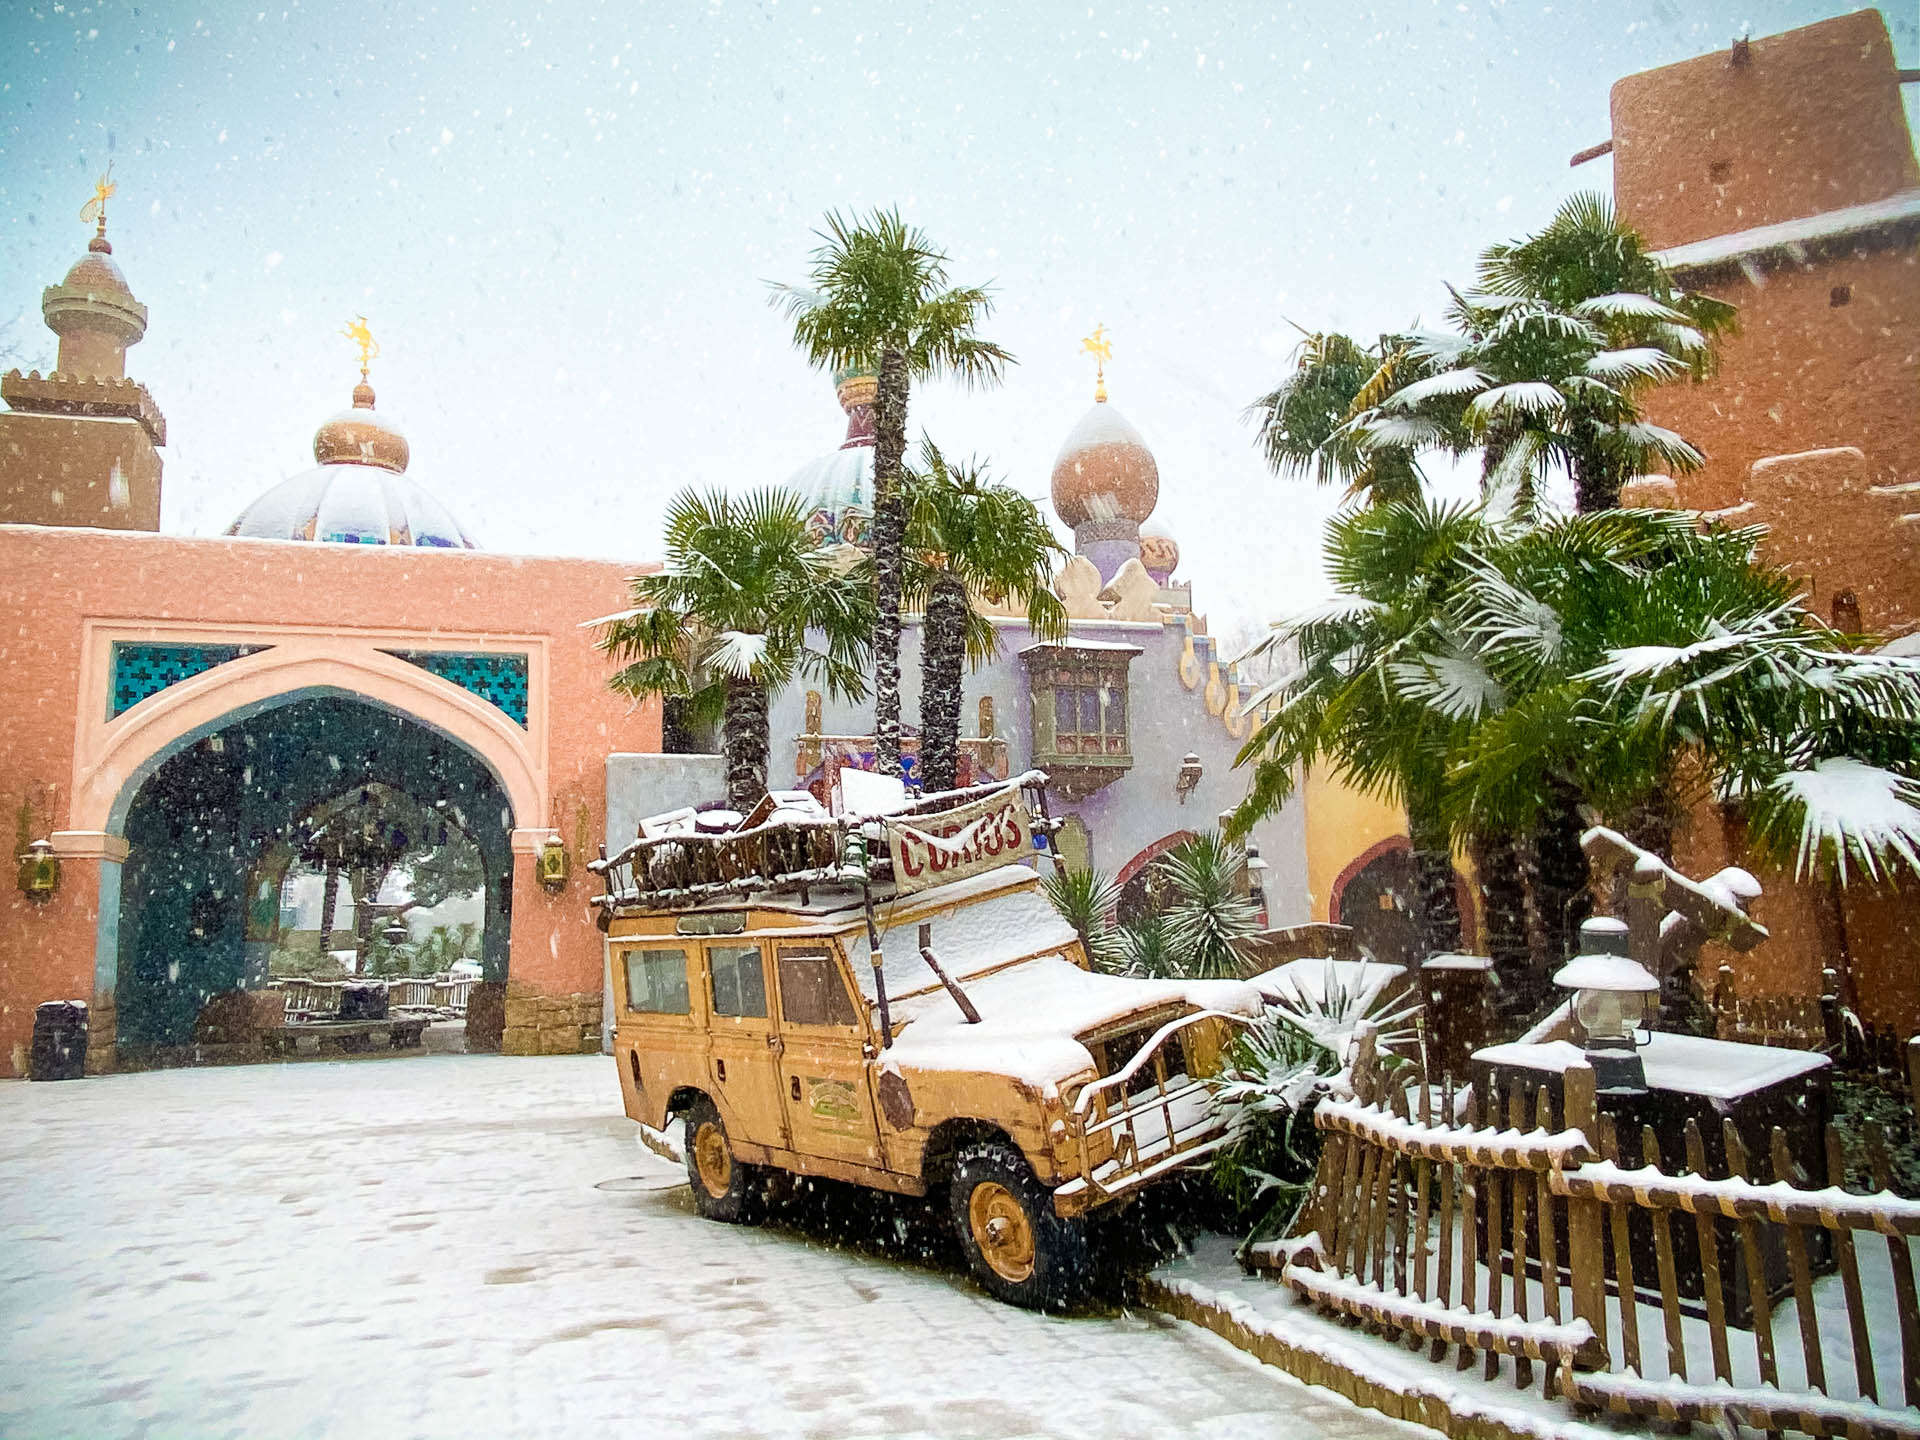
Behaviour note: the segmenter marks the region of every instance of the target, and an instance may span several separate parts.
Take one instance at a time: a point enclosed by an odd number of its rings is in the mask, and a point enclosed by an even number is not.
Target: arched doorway
[[[508,967],[513,865],[510,837],[516,817],[500,777],[472,750],[432,724],[357,695],[316,689],[279,697],[197,731],[132,782],[115,809],[130,850],[121,875],[117,920],[117,1027],[120,1044],[135,1053],[189,1044],[202,1007],[218,993],[263,984],[262,943],[272,939],[278,922],[278,887],[318,815],[336,814],[377,789],[410,797],[418,814],[443,814],[479,850],[485,899],[481,957],[484,979],[505,982]]]
[[[1329,920],[1349,927],[1361,951],[1382,962],[1416,968],[1426,957],[1420,891],[1409,839],[1398,835],[1378,844],[1351,862],[1334,883],[1329,905]],[[1456,869],[1452,880],[1462,924],[1463,944],[1471,944],[1475,929],[1474,909],[1470,887]]]

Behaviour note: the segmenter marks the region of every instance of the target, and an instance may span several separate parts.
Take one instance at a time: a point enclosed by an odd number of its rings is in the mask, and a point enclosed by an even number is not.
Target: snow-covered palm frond
[[[1654,333],[1668,349],[1677,355],[1690,359],[1704,355],[1709,349],[1708,341],[1703,332],[1692,325],[1684,323],[1666,323],[1655,327]]]
[[[767,634],[729,630],[718,634],[707,660],[714,670],[734,678],[748,678],[765,657],[770,642]]]
[[[1416,416],[1383,414],[1376,410],[1352,422],[1348,428],[1361,450],[1371,452],[1388,449],[1413,449],[1441,443],[1444,437],[1441,429],[1435,422]]]
[[[1514,303],[1499,319],[1489,339],[1496,342],[1532,333],[1560,340],[1569,340],[1600,347],[1605,343],[1601,333],[1579,316],[1534,302]]]
[[[1627,441],[1643,448],[1671,464],[1687,468],[1697,468],[1704,463],[1704,458],[1698,450],[1677,433],[1646,421],[1634,421],[1616,427],[1618,434]]]
[[[1413,383],[1396,392],[1384,402],[1382,408],[1395,409],[1410,409],[1436,396],[1453,396],[1475,393],[1486,388],[1492,382],[1485,373],[1474,367],[1465,367],[1444,372]]]
[[[1684,325],[1686,317],[1680,312],[1648,295],[1629,291],[1598,296],[1578,302],[1571,307],[1576,315],[1605,319],[1648,319]]]
[[[1920,870],[1920,784],[1901,774],[1846,757],[1821,759],[1809,768],[1790,771],[1774,779],[1769,789],[1799,815],[1798,873],[1802,875],[1819,856],[1830,851],[1843,884],[1850,854],[1872,879],[1878,879],[1889,860],[1898,857],[1911,869]]]
[[[1474,343],[1466,336],[1445,332],[1417,332],[1407,337],[1408,356],[1415,360],[1433,363],[1449,364],[1467,352]]]
[[[1562,619],[1552,605],[1517,585],[1489,564],[1474,565],[1465,586],[1464,630],[1484,653],[1517,658],[1525,668],[1542,671],[1558,664],[1564,641]]]
[[[1722,654],[1754,643],[1754,635],[1742,632],[1718,634],[1684,646],[1641,645],[1609,650],[1605,661],[1574,678],[1606,685],[1616,689],[1634,680],[1657,677],[1668,671],[1709,655]]]
[[[1378,602],[1363,596],[1348,594],[1338,594],[1273,623],[1271,637],[1290,639],[1306,629],[1322,625],[1354,622],[1380,612],[1384,607]],[[1247,652],[1249,656],[1269,649],[1269,641],[1264,639]]]
[[[1387,667],[1393,682],[1405,697],[1425,705],[1451,720],[1470,720],[1504,707],[1505,691],[1476,657],[1456,652],[1421,655],[1410,661],[1394,662]]]
[[[1685,368],[1683,362],[1658,347],[1645,346],[1599,352],[1587,360],[1583,369],[1589,375],[1609,379],[1630,379],[1663,380],[1681,374]]]
[[[1536,414],[1554,415],[1564,409],[1565,399],[1554,385],[1541,381],[1524,381],[1492,388],[1477,396],[1468,407],[1469,413],[1482,422],[1501,414],[1527,415]]]

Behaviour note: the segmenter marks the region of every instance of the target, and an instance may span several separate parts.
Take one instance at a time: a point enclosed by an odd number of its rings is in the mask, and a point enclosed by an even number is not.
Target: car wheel
[[[735,1159],[721,1117],[711,1099],[701,1095],[685,1112],[683,1139],[689,1182],[698,1211],[706,1218],[727,1223],[751,1223],[759,1218],[761,1189],[757,1169]]]
[[[1008,1143],[996,1142],[969,1147],[957,1157],[949,1190],[952,1218],[971,1268],[984,1287],[999,1300],[1027,1308],[1056,1309],[1071,1305],[1085,1293],[1090,1258],[1084,1228],[1078,1221],[1061,1218],[1054,1209],[1050,1192],[1038,1180],[1022,1155]]]

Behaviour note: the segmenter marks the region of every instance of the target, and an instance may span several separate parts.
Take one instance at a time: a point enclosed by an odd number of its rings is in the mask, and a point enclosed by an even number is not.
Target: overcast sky
[[[0,7],[0,336],[22,366],[52,363],[37,300],[85,248],[78,212],[110,157],[118,187],[108,233],[151,327],[129,362],[168,416],[163,528],[217,534],[256,493],[311,464],[311,435],[358,378],[342,323],[364,311],[383,348],[372,381],[412,441],[412,470],[489,549],[643,559],[653,554],[663,503],[680,486],[777,483],[843,433],[828,381],[799,359],[764,282],[801,279],[824,211],[896,204],[951,252],[955,280],[993,283],[1000,303],[985,329],[1022,361],[998,392],[920,391],[910,418],[951,452],[982,454],[1031,495],[1043,496],[1058,444],[1091,401],[1092,377],[1077,340],[1103,320],[1115,345],[1109,391],[1158,455],[1162,522],[1179,540],[1198,606],[1232,629],[1297,605],[1320,590],[1316,532],[1332,498],[1264,473],[1241,410],[1280,377],[1298,325],[1369,335],[1436,312],[1483,245],[1536,228],[1576,188],[1610,186],[1610,161],[1569,169],[1568,156],[1609,136],[1607,90],[1617,77],[1854,8],[1805,0],[1228,4],[814,4],[801,0],[609,0],[600,4],[6,4]],[[1887,7],[1900,65],[1920,64],[1915,9]]]

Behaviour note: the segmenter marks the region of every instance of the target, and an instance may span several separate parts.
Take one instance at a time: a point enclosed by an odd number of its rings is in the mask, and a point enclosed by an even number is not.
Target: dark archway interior
[[[428,804],[443,800],[480,849],[485,871],[486,907],[483,961],[487,980],[506,979],[512,881],[511,806],[491,771],[466,748],[419,722],[349,696],[308,695],[238,721],[171,756],[139,787],[127,814],[124,833],[131,849],[122,878],[117,1004],[120,1042],[137,1047],[191,1043],[196,1018],[209,997],[250,982],[246,926],[249,876],[266,851],[291,841],[300,818],[331,798],[379,781]]]
[[[1420,903],[1411,851],[1402,849],[1383,852],[1354,874],[1339,895],[1336,922],[1352,928],[1355,945],[1378,961],[1411,967],[1423,960]]]

